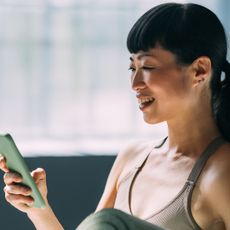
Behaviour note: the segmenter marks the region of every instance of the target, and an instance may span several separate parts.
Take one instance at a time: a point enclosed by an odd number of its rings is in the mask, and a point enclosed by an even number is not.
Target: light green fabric
[[[78,226],[76,230],[163,230],[163,229],[157,226],[150,224],[150,223],[127,214],[119,210],[113,209],[105,209],[101,211],[100,211],[89,216]]]

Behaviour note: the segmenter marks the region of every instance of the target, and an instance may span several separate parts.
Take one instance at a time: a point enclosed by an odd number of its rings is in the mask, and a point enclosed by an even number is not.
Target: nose
[[[145,82],[144,81],[143,76],[141,72],[141,71],[136,70],[131,79],[131,84],[132,88],[134,91],[138,91],[145,88],[146,86]]]

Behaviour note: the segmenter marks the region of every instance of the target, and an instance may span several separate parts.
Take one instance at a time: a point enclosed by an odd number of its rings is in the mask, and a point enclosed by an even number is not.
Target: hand
[[[28,214],[30,214],[34,212],[34,211],[38,211],[38,208],[32,207],[33,202],[33,198],[30,196],[32,192],[30,188],[24,185],[21,185],[22,179],[21,175],[15,172],[11,172],[7,167],[5,158],[1,155],[0,156],[0,169],[5,172],[4,177],[4,182],[6,186],[4,187],[5,197],[8,202],[13,206],[19,210]],[[40,168],[35,169],[31,174],[38,188],[46,203],[47,204],[48,204],[47,199],[47,191],[46,178],[46,174],[44,170]]]
[[[37,230],[45,230],[43,229],[50,230],[64,230],[64,229],[56,217],[48,203],[47,198],[46,174],[44,169],[38,168],[31,173],[32,176],[47,206],[43,209],[40,209],[29,205],[33,204],[33,199],[31,196],[31,189],[25,186],[20,184],[22,178],[20,174],[14,172],[10,172],[6,164],[5,158],[0,154],[0,169],[5,172],[4,177],[4,181],[6,185],[4,189],[5,195],[6,200],[13,206],[19,210],[26,213],[34,225]]]

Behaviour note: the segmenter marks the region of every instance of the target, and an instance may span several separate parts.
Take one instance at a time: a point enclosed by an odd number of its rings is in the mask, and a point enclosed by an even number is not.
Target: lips
[[[139,108],[142,110],[149,106],[154,102],[154,98],[152,97],[147,97],[141,98],[142,97],[138,98]]]

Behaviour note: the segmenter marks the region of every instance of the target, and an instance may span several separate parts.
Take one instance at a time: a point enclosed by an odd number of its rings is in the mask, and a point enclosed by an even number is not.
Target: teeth
[[[155,99],[151,97],[152,98],[146,98],[138,99],[138,103],[141,104],[153,101]]]

